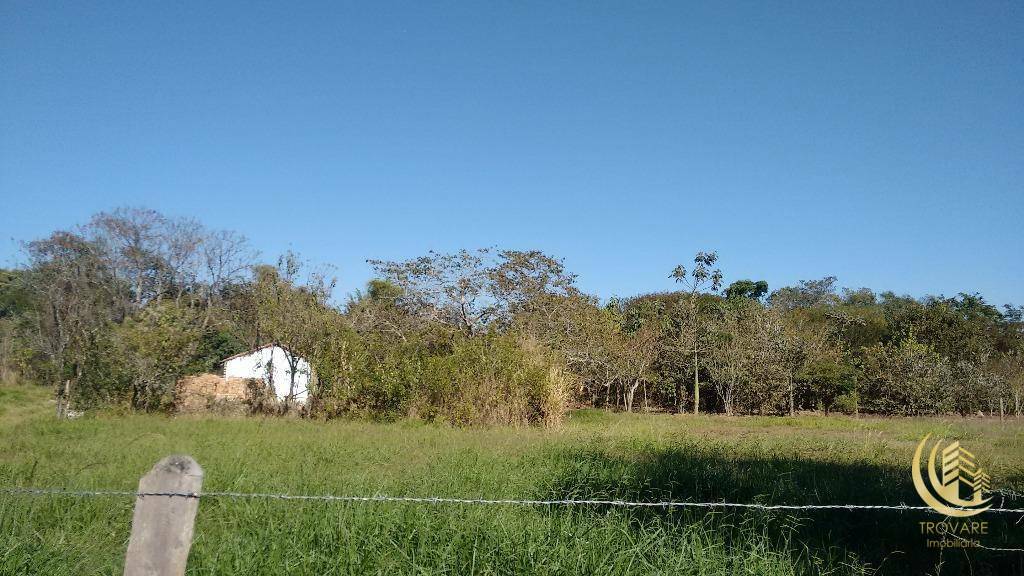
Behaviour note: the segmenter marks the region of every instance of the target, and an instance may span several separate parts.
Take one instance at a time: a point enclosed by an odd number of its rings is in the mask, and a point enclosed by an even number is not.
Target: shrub
[[[863,406],[868,411],[890,414],[913,415],[943,413],[949,409],[948,394],[944,387],[950,380],[950,370],[947,360],[935,352],[933,348],[919,342],[912,334],[896,344],[875,345],[864,350],[863,361],[863,380],[859,389],[860,396],[864,399]]]
[[[847,415],[856,414],[859,410],[859,397],[855,389],[853,391],[836,396],[833,406],[834,410]]]
[[[838,407],[841,397],[848,410],[851,402],[856,406],[856,389],[857,383],[856,370],[844,363],[829,359],[811,363],[798,373],[796,378],[810,393],[827,415],[830,411],[838,409],[844,411]]]
[[[324,356],[315,367],[319,382],[310,406],[310,414],[329,418],[348,414],[390,419],[407,416],[460,425],[526,424],[532,423],[557,424],[566,411],[567,381],[563,368],[540,348],[512,335],[485,334],[473,337],[454,333],[445,338],[421,336],[401,342],[390,341],[377,335],[360,336],[350,332],[338,337],[332,352]]]
[[[532,422],[556,423],[560,421],[565,409],[565,381],[558,366],[549,361],[537,347],[528,347],[513,336],[489,336],[474,338],[461,338],[455,341],[449,354],[429,357],[423,377],[423,393],[417,397],[417,411],[433,420],[440,420],[456,424],[526,424]]]

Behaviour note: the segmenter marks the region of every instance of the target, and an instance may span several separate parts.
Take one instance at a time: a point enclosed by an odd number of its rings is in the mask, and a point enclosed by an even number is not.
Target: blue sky
[[[337,3],[66,3],[7,1],[0,11],[0,265],[17,261],[18,242],[87,220],[90,213],[123,205],[143,205],[246,233],[268,260],[287,248],[337,268],[342,294],[361,286],[370,275],[365,258],[409,258],[428,251],[490,246],[543,250],[564,258],[584,289],[605,297],[672,288],[668,272],[699,250],[718,250],[726,279],[766,279],[773,288],[829,274],[843,285],[916,294],[980,291],[993,303],[1024,302],[1024,6],[1020,2],[829,4],[595,2]]]

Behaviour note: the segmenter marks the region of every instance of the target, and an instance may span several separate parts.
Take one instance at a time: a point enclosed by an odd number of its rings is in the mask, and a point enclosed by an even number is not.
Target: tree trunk
[[[62,409],[61,417],[67,418],[71,409],[71,378],[65,380],[63,393],[62,396],[64,401]]]
[[[70,380],[66,380],[64,383],[58,383],[56,397],[56,417],[60,419],[64,418],[66,414],[66,396],[68,388],[70,384]]]
[[[695,347],[694,354],[694,399],[693,414],[699,414],[699,401],[700,403],[699,387],[698,353]]]
[[[789,416],[795,416],[794,388],[794,383],[791,375],[789,378]]]
[[[285,399],[284,406],[284,411],[286,412],[290,409],[295,397],[295,383],[297,367],[300,359],[296,356],[293,356],[291,352],[285,352],[289,370],[289,391]]]
[[[632,412],[634,401],[636,391],[640,384],[639,380],[635,380],[626,393],[626,412]]]
[[[212,308],[212,294],[208,294],[205,311],[204,318],[202,325],[204,331],[208,326],[211,318]]]
[[[143,275],[141,271],[137,269],[137,276],[135,301],[136,309],[141,309],[142,305]]]
[[[732,375],[728,382],[723,398],[724,408],[726,412],[726,415],[731,416],[734,412],[734,401],[736,386],[735,372],[731,371]]]

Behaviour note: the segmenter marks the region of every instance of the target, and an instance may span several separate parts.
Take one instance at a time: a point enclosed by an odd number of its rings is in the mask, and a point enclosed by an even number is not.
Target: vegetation
[[[58,415],[112,405],[139,411],[163,411],[173,407],[175,383],[184,375],[213,370],[224,357],[268,342],[284,346],[292,363],[306,357],[317,375],[307,405],[285,402],[284,409],[323,419],[356,414],[384,420],[409,417],[460,424],[559,423],[569,406],[740,414],[792,414],[804,410],[906,415],[982,413],[1021,416],[1024,385],[1024,308],[1007,305],[1002,312],[976,294],[915,298],[865,289],[839,291],[833,276],[770,291],[765,281],[742,279],[725,286],[716,253],[704,252],[670,272],[682,290],[601,301],[580,291],[561,261],[542,252],[486,249],[449,254],[431,253],[405,261],[370,261],[378,276],[340,307],[333,298],[334,281],[326,271],[308,268],[295,254],[285,254],[273,265],[261,264],[243,236],[143,209],[122,209],[96,215],[87,225],[26,243],[24,267],[0,272],[0,378],[50,384],[56,394]]]
[[[900,419],[800,416],[794,418],[645,415],[576,410],[560,428],[494,427],[473,430],[405,421],[393,424],[344,419],[330,422],[272,418],[196,418],[99,412],[74,420],[53,420],[51,400],[42,388],[20,386],[0,388],[0,485],[132,490],[152,464],[169,453],[189,453],[205,467],[207,491],[510,498],[604,498],[816,504],[826,503],[893,504],[917,502],[908,470],[916,439],[930,432],[965,442],[1001,488],[1024,492],[1024,432],[1014,423],[956,417]],[[834,574],[1013,574],[1024,568],[1020,553],[928,548],[917,522],[942,518],[921,512],[784,512],[634,509],[316,502],[208,498],[201,501],[189,574],[287,573],[316,574]],[[0,495],[0,574],[119,574],[132,517],[131,497],[74,498]],[[985,514],[991,530],[982,543],[990,547],[1024,548],[1024,533],[1014,517]],[[1005,503],[1020,508],[1020,499]]]

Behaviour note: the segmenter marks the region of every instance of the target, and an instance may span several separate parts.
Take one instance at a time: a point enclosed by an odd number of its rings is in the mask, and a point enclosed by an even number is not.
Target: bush
[[[838,412],[849,415],[856,414],[859,410],[859,397],[856,390],[842,394],[835,398],[835,402],[833,405],[833,409]]]
[[[514,336],[489,334],[472,337],[451,333],[447,339],[422,336],[402,342],[392,342],[375,335],[363,336],[347,332],[336,341],[334,349],[315,365],[319,381],[309,412],[316,416],[365,415],[380,419],[411,417],[460,425],[526,424],[531,423],[557,424],[564,417],[568,385],[564,370],[540,348]]]
[[[484,424],[525,424],[533,422],[558,423],[565,410],[566,383],[558,366],[550,362],[538,347],[529,347],[511,336],[486,336],[478,338],[462,338],[455,341],[449,354],[428,358],[423,378],[423,393],[417,398],[416,410],[430,419],[465,425]]]
[[[852,401],[853,408],[850,412],[854,411],[856,407],[856,397],[857,375],[855,370],[846,364],[835,360],[822,360],[811,363],[798,373],[796,378],[803,388],[807,389],[816,403],[826,414],[834,410],[845,411],[839,407],[840,398],[848,410]]]
[[[935,352],[933,348],[919,342],[912,334],[897,344],[876,345],[865,349],[863,359],[863,379],[859,391],[860,396],[864,399],[863,406],[868,411],[887,414],[914,415],[944,413],[950,408],[949,396],[944,386],[949,382],[951,374],[947,360]]]

